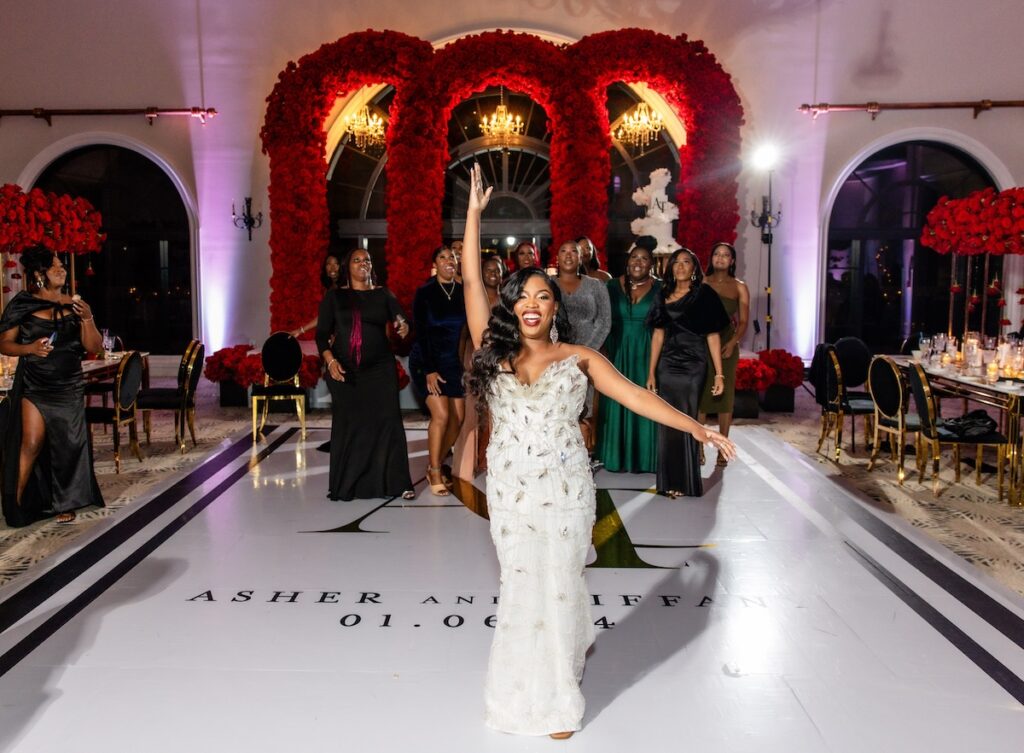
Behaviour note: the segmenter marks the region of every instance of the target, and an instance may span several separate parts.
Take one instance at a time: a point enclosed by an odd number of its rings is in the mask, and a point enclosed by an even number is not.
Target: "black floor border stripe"
[[[856,557],[871,574],[955,647],[1021,704],[1024,705],[1024,681],[913,590],[897,578],[869,555],[850,541],[846,541],[847,546],[852,550]]]
[[[117,548],[208,480],[253,447],[251,436],[247,434],[212,459],[203,462],[192,471],[80,549],[65,560],[0,602],[0,633],[8,629]],[[270,434],[277,426],[267,426],[265,431]]]
[[[909,564],[914,567],[976,615],[1020,648],[1024,649],[1024,619],[1018,615],[885,522],[874,515],[849,496],[851,492],[845,485],[831,480],[840,490],[836,499],[827,501],[836,503],[851,519]]]
[[[42,623],[0,657],[0,678],[4,675],[130,571],[185,525],[261,462],[299,430],[291,427],[272,441],[248,464],[237,469],[199,500],[124,559]]]

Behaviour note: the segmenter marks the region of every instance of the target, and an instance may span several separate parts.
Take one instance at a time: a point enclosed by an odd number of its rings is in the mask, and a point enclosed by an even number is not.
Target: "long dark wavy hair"
[[[558,305],[554,321],[560,342],[573,342],[572,328],[562,301],[561,290],[543,270],[536,268],[528,268],[512,273],[499,289],[499,302],[494,307],[479,350],[473,356],[471,368],[467,373],[465,379],[466,386],[482,405],[486,403],[494,380],[503,369],[502,364],[508,362],[514,374],[516,370],[516,360],[522,348],[519,324],[514,308],[528,280],[535,275],[544,280]]]
[[[578,247],[583,241],[587,241],[592,249],[592,257],[585,265],[581,262],[581,267],[585,266],[591,271],[596,271],[602,268],[601,267],[598,250],[593,241],[587,236],[581,236],[575,239]]]
[[[661,292],[665,300],[671,297],[675,290],[676,284],[673,268],[679,256],[685,254],[689,255],[693,265],[695,279],[691,280],[690,294],[694,294],[703,282],[704,275],[699,260],[694,252],[687,248],[683,247],[674,252],[670,257],[665,268],[665,278],[662,284]]]
[[[336,285],[341,285],[341,269],[339,269],[339,275],[336,282],[331,280],[326,271],[327,263],[333,257],[341,266],[341,258],[340,254],[334,252],[330,252],[324,257],[320,271],[320,278],[322,286],[325,291]],[[350,257],[352,252],[347,255]]]
[[[712,245],[707,268],[705,274],[709,276],[714,273],[713,261],[713,257],[716,250],[720,247],[724,247],[729,250],[731,257],[731,262],[728,271],[729,276],[735,278],[736,274],[737,258],[737,252],[732,244],[725,242],[717,242]]]

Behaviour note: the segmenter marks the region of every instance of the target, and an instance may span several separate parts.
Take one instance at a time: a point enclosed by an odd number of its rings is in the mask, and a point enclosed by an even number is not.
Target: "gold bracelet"
[[[81,318],[82,323],[83,322],[91,321],[95,318],[93,317],[89,317],[87,318]]]
[[[724,375],[722,374],[717,374],[713,376],[716,379],[720,379],[718,378],[724,379]]]

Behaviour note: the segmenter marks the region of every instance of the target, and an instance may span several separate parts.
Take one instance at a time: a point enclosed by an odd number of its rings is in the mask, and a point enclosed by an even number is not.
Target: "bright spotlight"
[[[751,163],[754,168],[760,170],[772,170],[778,163],[780,154],[778,148],[773,144],[762,144],[754,150],[751,156]]]
[[[516,237],[512,236],[507,236],[505,240],[507,246],[511,247],[512,246],[516,243]]]

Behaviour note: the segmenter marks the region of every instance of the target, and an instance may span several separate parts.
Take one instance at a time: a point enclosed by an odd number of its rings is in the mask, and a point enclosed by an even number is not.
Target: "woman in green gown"
[[[607,284],[612,314],[611,331],[605,342],[606,353],[615,368],[640,387],[646,385],[651,347],[651,332],[644,324],[661,283],[652,276],[654,237],[644,236],[637,240],[628,257],[626,271],[623,276],[609,280]],[[657,431],[654,423],[628,410],[609,398],[602,396],[598,413],[598,439],[595,456],[602,461],[606,469],[613,472],[652,473],[657,468]]]
[[[739,356],[739,343],[746,331],[749,317],[749,292],[746,284],[736,278],[736,250],[731,244],[721,242],[713,245],[711,257],[704,281],[717,293],[730,319],[729,325],[720,332],[722,366],[725,384],[722,394],[716,397],[711,394],[714,372],[709,360],[709,369],[699,406],[698,419],[702,424],[709,413],[717,413],[720,433],[728,437],[733,415],[736,370]],[[726,463],[724,456],[719,456],[716,466],[724,467]]]

